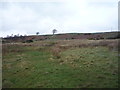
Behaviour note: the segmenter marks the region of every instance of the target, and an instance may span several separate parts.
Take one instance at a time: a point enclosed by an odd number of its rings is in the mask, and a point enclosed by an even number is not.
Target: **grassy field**
[[[55,88],[117,88],[118,86],[118,52],[118,48],[117,44],[118,40],[51,40],[52,41],[48,40],[44,41],[37,41],[30,43],[19,43],[3,44],[3,58],[2,62],[3,66],[3,76],[2,80],[3,84],[3,88]]]

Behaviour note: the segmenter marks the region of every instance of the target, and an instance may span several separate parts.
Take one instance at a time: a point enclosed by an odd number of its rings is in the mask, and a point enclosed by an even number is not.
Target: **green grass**
[[[99,47],[89,48],[91,47],[83,48],[73,48],[60,52],[60,54],[61,58],[57,59],[48,51],[50,50],[45,50],[45,48],[41,49],[38,47],[28,47],[18,46],[16,51],[15,52],[16,48],[12,47],[7,49],[13,50],[3,56],[3,87],[18,88],[114,88],[118,87],[118,61],[117,52],[115,51],[110,51],[108,48],[104,47]],[[47,49],[49,48],[48,46]],[[19,51],[20,48],[20,53]]]
[[[78,76],[75,78],[79,78],[83,81],[78,81],[78,84],[79,82],[81,86],[79,87],[84,87],[85,84],[85,87],[109,87],[113,88],[111,87],[116,87],[118,83],[117,84],[118,80],[118,73],[117,75],[118,69],[118,61],[117,52],[111,52],[107,49],[109,48],[102,47],[98,47],[96,48],[80,48],[72,49],[62,53],[63,57],[63,63],[65,63],[69,65],[74,68],[74,69],[78,71]],[[65,59],[66,57],[66,61],[64,61]]]

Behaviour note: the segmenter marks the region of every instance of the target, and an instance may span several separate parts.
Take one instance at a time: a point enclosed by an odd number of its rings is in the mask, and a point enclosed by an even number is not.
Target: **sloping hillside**
[[[120,32],[103,32],[99,33],[71,33],[61,34],[57,34],[53,36],[54,35],[37,35],[25,36],[13,37],[3,38],[3,43],[6,42],[24,42],[22,43],[27,42],[38,41],[43,40],[58,39],[63,40],[78,39],[87,39],[92,40],[107,39],[116,39],[120,38]]]

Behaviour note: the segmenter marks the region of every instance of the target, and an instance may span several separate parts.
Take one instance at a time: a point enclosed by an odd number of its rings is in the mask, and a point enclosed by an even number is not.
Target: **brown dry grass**
[[[60,58],[60,52],[71,48],[78,47],[76,48],[80,47],[78,48],[87,47],[95,47],[102,46],[107,47],[111,50],[116,50],[120,49],[118,47],[118,39],[114,40],[89,40],[85,39],[81,40],[75,39],[77,40],[63,40],[47,41],[39,41],[39,42],[37,41],[33,43],[19,43],[7,44],[3,44],[2,47],[2,54],[4,55],[8,53],[15,52],[13,53],[20,52],[24,52],[24,48],[23,50],[22,47],[26,47],[31,46],[35,48],[38,48],[40,50],[50,49],[50,51],[55,57]]]

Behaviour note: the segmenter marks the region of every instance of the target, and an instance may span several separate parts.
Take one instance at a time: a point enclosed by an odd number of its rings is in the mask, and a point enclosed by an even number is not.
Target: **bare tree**
[[[8,38],[11,36],[7,35],[7,39]]]
[[[26,34],[23,36],[28,36]]]
[[[55,29],[53,29],[52,33],[53,31],[53,35],[58,31]]]
[[[11,37],[13,37],[13,34],[11,34]]]
[[[14,35],[14,37],[19,37],[16,35]]]
[[[17,34],[17,37],[19,37],[19,34]]]

